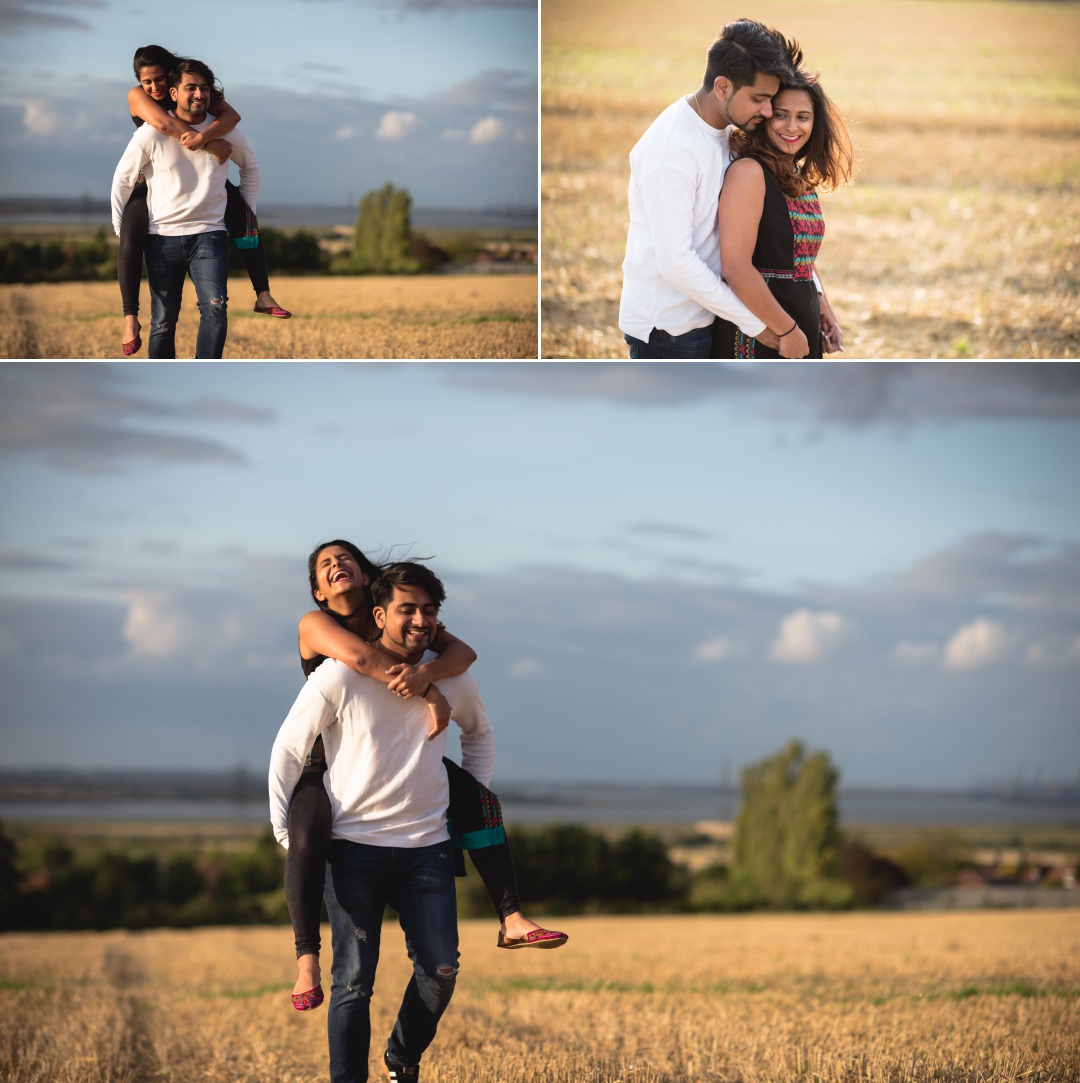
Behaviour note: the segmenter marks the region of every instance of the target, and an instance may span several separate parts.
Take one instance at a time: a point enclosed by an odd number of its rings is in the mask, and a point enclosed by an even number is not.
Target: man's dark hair
[[[445,589],[439,578],[424,565],[410,561],[391,564],[383,568],[381,576],[372,583],[371,587],[373,603],[376,607],[386,609],[391,601],[395,587],[410,587],[420,589],[426,592],[437,607],[440,607],[445,599]]]
[[[795,67],[801,62],[803,52],[796,41],[787,39],[778,31],[753,20],[739,19],[726,25],[708,50],[703,88],[711,92],[718,77],[725,76],[736,90],[754,83],[759,73],[776,76],[782,80],[792,79]]]
[[[138,48],[134,54],[133,67],[136,79],[140,79],[141,70],[146,67],[161,67],[167,75],[178,62],[180,58],[160,45],[151,44]]]
[[[171,88],[180,86],[185,74],[199,74],[213,91],[216,86],[215,76],[210,68],[200,61],[190,58],[181,58],[168,73],[168,84]]]

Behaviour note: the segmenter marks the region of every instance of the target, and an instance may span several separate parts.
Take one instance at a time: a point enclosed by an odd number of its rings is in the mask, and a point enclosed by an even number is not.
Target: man
[[[712,326],[716,314],[739,325],[745,334],[791,358],[806,356],[805,336],[800,333],[782,337],[749,311],[722,279],[717,218],[719,192],[730,160],[729,137],[732,125],[749,132],[772,114],[770,102],[782,79],[792,76],[792,43],[760,23],[744,19],[729,23],[709,49],[703,86],[669,106],[649,128],[630,153],[629,225],[619,323],[634,359],[710,358]]]
[[[330,659],[312,673],[281,728],[273,748],[270,771],[271,817],[276,837],[286,846],[289,799],[313,742],[321,733],[328,767],[326,775],[333,819],[325,893],[333,940],[332,984],[328,1023],[331,1083],[364,1083],[368,1078],[369,1008],[378,960],[383,912],[388,903],[398,912],[414,968],[383,1058],[390,1081],[418,1080],[420,1058],[435,1037],[438,1023],[452,996],[457,972],[458,948],[454,865],[447,828],[448,781],[442,761],[446,740],[445,731],[429,740],[429,713],[424,699],[394,697],[380,683]],[[423,565],[407,562],[390,565],[371,587],[381,647],[405,663],[419,663],[437,633],[439,608],[445,596],[441,581]],[[451,718],[461,728],[462,766],[486,785],[490,780],[494,751],[493,733],[474,679],[467,673],[439,682],[452,707]]]
[[[200,318],[195,357],[221,359],[227,333],[228,234],[224,222],[228,166],[212,154],[191,150],[147,124],[137,128],[117,167],[112,184],[112,218],[117,235],[128,198],[141,170],[147,181],[149,222],[146,256],[147,278],[152,298],[152,323],[147,353],[151,359],[175,359],[175,329],[181,306],[185,274],[189,272],[196,289]],[[184,59],[169,75],[169,92],[175,116],[202,132],[214,119],[208,113],[214,81],[213,71],[198,61]],[[254,213],[260,180],[260,167],[245,137],[235,128],[229,135],[233,160],[240,168],[240,192]]]

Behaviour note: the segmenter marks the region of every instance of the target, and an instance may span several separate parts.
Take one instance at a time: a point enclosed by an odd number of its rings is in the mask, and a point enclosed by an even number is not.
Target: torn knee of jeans
[[[455,979],[459,968],[455,965],[450,964],[437,967],[436,972],[436,976],[443,981]]]
[[[210,298],[210,305],[222,305],[225,299],[220,297]]]
[[[354,934],[357,940],[363,943],[367,943],[368,937],[365,929],[358,927],[354,928]]]

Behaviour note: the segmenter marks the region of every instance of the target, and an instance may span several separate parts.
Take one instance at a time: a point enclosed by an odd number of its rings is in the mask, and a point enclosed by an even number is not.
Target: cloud
[[[481,145],[494,142],[502,138],[506,131],[506,126],[503,121],[496,117],[489,115],[476,123],[470,131],[469,142],[474,145]]]
[[[900,428],[964,418],[1068,420],[1080,419],[1080,363],[1003,365],[971,363],[836,363],[825,366],[777,363],[756,366],[725,363],[645,363],[629,366],[624,363],[596,362],[548,366],[500,366],[496,373],[475,367],[455,373],[451,382],[479,389],[540,394],[558,398],[590,398],[643,406],[694,404],[704,399],[725,400],[779,421],[850,428],[886,425]]]
[[[507,669],[507,674],[512,678],[523,678],[535,676],[543,672],[546,666],[536,657],[527,656],[515,660]]]
[[[634,534],[675,538],[692,541],[711,541],[716,537],[713,533],[699,528],[680,525],[655,522],[643,522],[628,525],[627,529],[629,533]]]
[[[998,621],[987,618],[979,618],[957,630],[945,646],[943,661],[945,668],[958,671],[985,667],[999,661],[1006,655],[1009,645],[1009,636],[1004,626]]]
[[[67,9],[73,11],[81,11],[85,9],[104,9],[107,5],[104,0],[4,0],[0,5],[0,35],[12,36],[30,32],[57,30],[92,30],[90,22],[71,14],[57,13],[56,9]]]
[[[187,404],[175,404],[142,396],[136,392],[137,382],[121,365],[39,365],[9,364],[0,369],[0,456],[22,455],[38,458],[56,469],[85,474],[114,472],[130,461],[147,460],[171,463],[190,462],[241,465],[247,461],[240,451],[218,441],[189,434],[163,431],[163,424],[179,426],[191,420],[269,421],[271,413],[248,405],[207,398]]]
[[[824,612],[801,609],[784,618],[780,625],[779,632],[770,649],[769,655],[774,661],[793,664],[809,664],[821,661],[839,652],[852,638],[855,628],[852,622],[837,612]]]
[[[418,127],[419,121],[415,113],[392,110],[381,117],[375,136],[376,140],[395,141],[407,138]]]
[[[728,661],[745,653],[743,649],[727,639],[721,637],[707,641],[699,645],[694,652],[694,656],[698,661],[711,662]]]

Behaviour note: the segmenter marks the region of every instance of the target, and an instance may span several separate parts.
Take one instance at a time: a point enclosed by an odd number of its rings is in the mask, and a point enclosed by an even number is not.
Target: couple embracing
[[[820,357],[843,349],[843,337],[813,266],[825,230],[816,191],[837,188],[851,179],[853,155],[845,124],[813,73],[803,69],[801,48],[775,30],[743,18],[727,25],[709,50],[703,85],[665,109],[630,152],[629,223],[619,324],[634,359],[736,358],[749,359]]]

